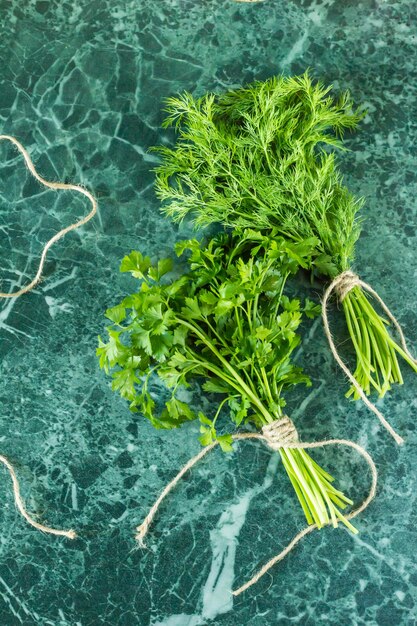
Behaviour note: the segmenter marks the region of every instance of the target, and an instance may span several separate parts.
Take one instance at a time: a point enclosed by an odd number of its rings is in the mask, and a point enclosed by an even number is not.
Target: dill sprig
[[[348,92],[336,101],[328,94],[330,90],[319,83],[313,84],[307,73],[299,77],[276,77],[218,96],[207,94],[196,100],[189,92],[167,101],[165,127],[175,125],[179,136],[174,149],[166,146],[156,148],[162,159],[162,165],[156,168],[156,188],[158,197],[166,202],[162,210],[177,222],[189,215],[199,227],[218,222],[237,228],[255,227],[261,230],[277,227],[288,239],[301,240],[318,236],[323,257],[317,261],[330,263],[326,273],[333,276],[348,268],[353,260],[354,245],[360,233],[360,223],[356,216],[361,204],[344,186],[336,166],[334,153],[325,151],[324,146],[342,147],[341,140],[346,129],[354,129],[363,114],[353,111]]]

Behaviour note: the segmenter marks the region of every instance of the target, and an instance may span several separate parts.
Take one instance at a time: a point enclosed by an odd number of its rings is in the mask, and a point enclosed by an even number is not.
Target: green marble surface
[[[113,393],[95,358],[96,337],[103,329],[103,310],[118,301],[133,284],[118,273],[120,258],[134,247],[156,257],[166,254],[182,232],[161,217],[152,188],[154,158],[146,149],[161,140],[161,99],[184,88],[195,93],[228,87],[278,72],[299,73],[309,66],[316,77],[351,90],[356,102],[367,106],[369,114],[342,161],[348,184],[366,199],[366,223],[357,251],[357,268],[391,305],[416,349],[417,101],[417,19],[413,0],[267,0],[259,4],[217,0],[0,0],[0,131],[17,137],[27,146],[40,172],[48,179],[82,182],[99,197],[99,214],[95,221],[58,244],[49,255],[44,280],[33,293],[18,299],[0,302],[0,452],[15,462],[28,508],[52,525],[80,530],[76,542],[42,535],[26,525],[15,509],[8,475],[2,470],[0,525],[0,625],[50,626],[193,626],[211,624],[226,626],[323,626],[416,626],[416,489],[416,377],[405,371],[405,385],[378,404],[407,442],[400,450],[365,408],[344,399],[345,381],[329,354],[319,320],[311,327],[300,359],[313,378],[314,386],[291,395],[290,411],[304,440],[346,436],[360,442],[374,455],[380,476],[377,499],[357,521],[360,534],[355,538],[343,529],[314,532],[251,590],[232,601],[231,588],[242,583],[304,526],[303,516],[275,455],[258,443],[241,444],[231,456],[216,450],[182,483],[163,508],[151,532],[147,550],[134,549],[133,530],[164,485],[198,448],[196,424],[173,432],[155,430]],[[8,290],[26,282],[34,270],[42,245],[50,235],[85,213],[87,206],[73,194],[44,191],[28,176],[17,153],[4,143],[0,145],[0,233],[1,287]],[[369,489],[369,475],[361,460],[346,450],[317,451],[316,458],[337,475],[343,488],[359,501]]]

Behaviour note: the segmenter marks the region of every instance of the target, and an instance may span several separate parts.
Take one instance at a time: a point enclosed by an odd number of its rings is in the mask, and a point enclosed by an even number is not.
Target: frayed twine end
[[[78,537],[77,533],[73,530],[70,530],[66,532],[65,535],[67,538],[73,540],[77,538]]]
[[[142,548],[146,548],[146,545],[144,541],[144,536],[146,533],[147,529],[143,527],[143,525],[136,527],[137,532],[138,531],[136,535],[135,534],[135,539],[140,547]]]

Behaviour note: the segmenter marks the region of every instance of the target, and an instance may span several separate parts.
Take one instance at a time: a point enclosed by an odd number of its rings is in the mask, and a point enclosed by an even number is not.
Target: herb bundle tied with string
[[[100,340],[97,352],[101,367],[113,377],[113,388],[129,401],[131,410],[143,414],[157,429],[172,429],[194,420],[199,420],[200,442],[205,448],[186,464],[162,492],[137,530],[137,541],[144,546],[144,538],[162,501],[185,473],[217,444],[225,451],[231,450],[233,441],[258,438],[278,453],[306,517],[308,524],[283,551],[272,559],[249,581],[233,592],[236,596],[255,583],[272,566],[287,555],[300,539],[314,529],[341,522],[353,532],[357,532],[349,520],[364,510],[375,495],[377,473],[372,460],[363,448],[352,442],[338,439],[308,443],[300,442],[296,428],[285,412],[287,392],[297,384],[311,385],[309,378],[293,361],[294,351],[301,341],[297,332],[303,316],[313,318],[321,309],[307,298],[304,303],[285,294],[287,279],[299,270],[310,266],[318,242],[314,237],[301,243],[289,242],[273,231],[266,236],[246,228],[238,235],[231,233],[219,234],[204,244],[196,240],[182,241],[176,247],[178,255],[187,254],[188,272],[176,278],[168,279],[173,263],[167,258],[155,264],[136,250],[123,259],[120,271],[128,272],[141,281],[138,291],[128,296],[118,305],[105,312],[112,324],[107,327],[108,341]],[[364,457],[372,471],[373,479],[371,491],[360,507],[344,515],[341,510],[353,502],[332,485],[334,479],[316,463],[306,450],[329,445],[344,445],[354,449]],[[184,401],[183,390],[198,385],[217,399],[217,409],[210,415],[194,409]],[[232,431],[219,425],[227,415],[232,421]],[[246,433],[235,430],[247,426]]]
[[[294,77],[276,77],[219,95],[209,94],[197,99],[188,93],[168,99],[165,127],[175,126],[178,138],[174,147],[162,146],[155,148],[163,160],[156,170],[156,193],[164,202],[163,211],[177,222],[189,216],[200,228],[216,222],[231,227],[238,233],[248,227],[266,234],[274,231],[289,241],[300,244],[314,237],[318,239],[317,252],[309,266],[315,273],[329,277],[331,284],[324,301],[334,289],[342,305],[356,358],[356,368],[352,377],[345,367],[353,385],[346,394],[364,398],[374,390],[381,398],[395,383],[403,383],[398,358],[402,359],[417,372],[417,363],[407,349],[399,324],[375,292],[352,271],[355,245],[362,229],[358,214],[363,202],[352,195],[343,183],[335,157],[334,148],[343,148],[342,141],[344,132],[355,128],[364,115],[353,108],[349,94],[344,92],[338,100],[328,94],[332,88],[311,80],[307,73]],[[375,296],[400,333],[401,346],[388,331],[389,322],[377,312],[366,292]],[[328,331],[333,353],[342,367],[341,362]]]

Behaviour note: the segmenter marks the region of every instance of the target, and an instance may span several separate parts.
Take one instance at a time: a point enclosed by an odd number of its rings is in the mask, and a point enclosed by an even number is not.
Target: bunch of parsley
[[[188,271],[178,278],[168,279],[173,263],[163,259],[153,266],[150,259],[135,251],[123,259],[121,271],[130,273],[140,281],[139,290],[105,313],[112,323],[107,329],[109,340],[100,342],[97,352],[101,367],[112,373],[114,389],[129,401],[131,410],[141,412],[157,428],[172,429],[192,420],[200,421],[200,442],[205,446],[217,440],[225,452],[231,449],[233,429],[248,423],[258,429],[284,416],[285,393],[296,384],[310,384],[308,377],[293,361],[293,352],[301,341],[297,332],[303,316],[312,317],[319,313],[319,307],[308,300],[290,299],[284,292],[287,279],[302,267],[310,267],[318,241],[314,237],[300,242],[289,242],[274,232],[272,238],[244,228],[239,234],[220,234],[205,244],[192,240],[176,244],[177,255],[186,255]],[[281,448],[280,453],[284,466],[310,525],[313,521],[319,526],[340,520],[355,531],[340,511],[350,500],[332,486],[332,478],[302,449]],[[181,399],[181,390],[197,383],[217,398],[219,404],[213,416],[197,412]],[[232,421],[232,431],[226,432],[218,426],[226,414]],[[160,407],[161,384],[167,394]],[[156,382],[158,393],[154,392]]]
[[[309,74],[293,77],[276,77],[219,95],[207,94],[198,99],[187,93],[179,97],[168,99],[165,127],[174,126],[178,134],[174,148],[163,146],[156,148],[163,160],[156,170],[156,186],[158,197],[164,201],[164,212],[178,222],[189,215],[199,227],[218,222],[233,228],[238,233],[248,227],[265,233],[277,232],[288,241],[302,243],[314,237],[318,239],[317,253],[311,261],[311,269],[332,279],[352,266],[354,258],[354,247],[362,229],[358,214],[363,201],[355,198],[344,185],[332,149],[342,146],[343,133],[356,127],[363,114],[353,109],[349,94],[344,92],[338,100],[329,95],[331,88],[311,81]],[[348,329],[356,355],[355,377],[367,395],[374,389],[382,397],[394,382],[403,383],[398,360],[399,355],[417,372],[417,366],[387,331],[388,322],[377,313],[362,287],[356,286],[347,294],[342,303]],[[352,387],[347,394],[357,396],[357,391]]]

